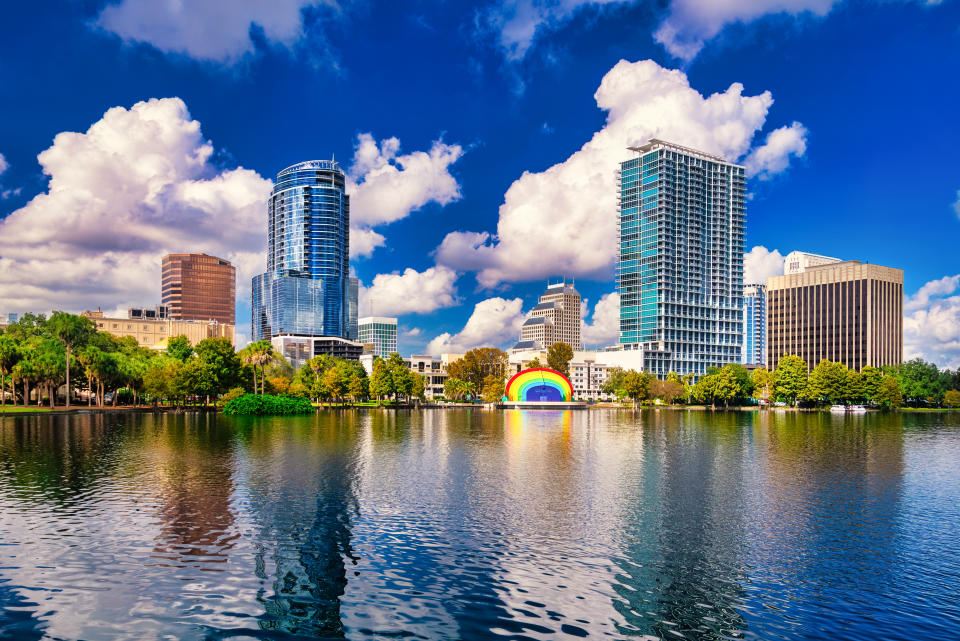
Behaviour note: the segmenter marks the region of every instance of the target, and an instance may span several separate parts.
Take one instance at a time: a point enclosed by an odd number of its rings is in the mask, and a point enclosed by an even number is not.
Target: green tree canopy
[[[794,404],[806,392],[808,375],[806,362],[797,355],[784,355],[780,360],[774,373],[773,388],[774,396],[778,399]]]
[[[557,371],[565,375],[569,375],[569,363],[573,357],[573,351],[571,346],[562,342],[556,342],[548,348],[547,357],[548,367]]]

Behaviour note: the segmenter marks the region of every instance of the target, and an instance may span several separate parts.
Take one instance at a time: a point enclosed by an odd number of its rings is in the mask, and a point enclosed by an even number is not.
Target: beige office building
[[[168,339],[180,335],[185,335],[193,346],[205,338],[228,338],[233,344],[235,326],[214,321],[194,321],[174,320],[166,317],[165,308],[161,307],[153,310],[129,309],[126,318],[105,316],[102,311],[87,311],[83,314],[95,323],[97,330],[107,332],[118,337],[133,336],[140,346],[160,350],[166,349]]]
[[[563,282],[547,286],[546,290],[540,297],[538,302],[521,328],[520,341],[514,346],[513,351],[521,351],[533,349],[547,349],[556,342],[566,343],[576,350],[581,349],[581,297],[573,285]]]
[[[791,354],[804,358],[810,370],[823,359],[841,363],[858,371],[866,366],[878,367],[902,363],[903,329],[903,270],[850,260],[806,267],[802,272],[771,277],[767,281],[767,361],[769,369],[775,369],[782,355]]]

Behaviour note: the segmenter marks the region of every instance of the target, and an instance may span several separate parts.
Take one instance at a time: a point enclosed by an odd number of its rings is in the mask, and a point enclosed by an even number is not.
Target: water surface
[[[431,410],[420,412],[344,411],[301,418],[247,419],[202,415],[17,416],[0,419],[0,639],[282,639],[286,638],[543,639],[960,639],[960,416],[940,414],[833,416],[829,414],[592,411],[586,412]]]

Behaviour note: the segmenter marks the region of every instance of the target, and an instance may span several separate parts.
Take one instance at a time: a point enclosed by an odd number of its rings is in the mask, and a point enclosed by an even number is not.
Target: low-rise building
[[[312,336],[281,334],[270,338],[273,348],[285,357],[296,370],[302,367],[307,361],[316,356],[325,354],[338,358],[350,360],[360,360],[364,352],[364,344],[359,342],[333,336]]]
[[[161,308],[146,310],[139,308],[129,308],[126,317],[107,316],[99,308],[95,311],[87,311],[83,314],[94,322],[97,330],[107,332],[118,337],[131,336],[135,338],[140,346],[160,350],[165,349],[169,339],[183,334],[193,346],[205,338],[226,338],[234,343],[235,326],[214,321],[196,321],[174,320],[162,316]]]

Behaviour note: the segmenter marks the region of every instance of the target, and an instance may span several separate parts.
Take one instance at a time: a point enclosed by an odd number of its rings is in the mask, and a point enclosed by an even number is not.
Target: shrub
[[[282,396],[245,394],[227,402],[223,409],[223,414],[241,416],[269,416],[310,414],[316,411],[308,399]]]
[[[245,390],[241,387],[234,387],[227,392],[221,396],[219,403],[221,407],[233,400],[241,397],[246,394]]]

